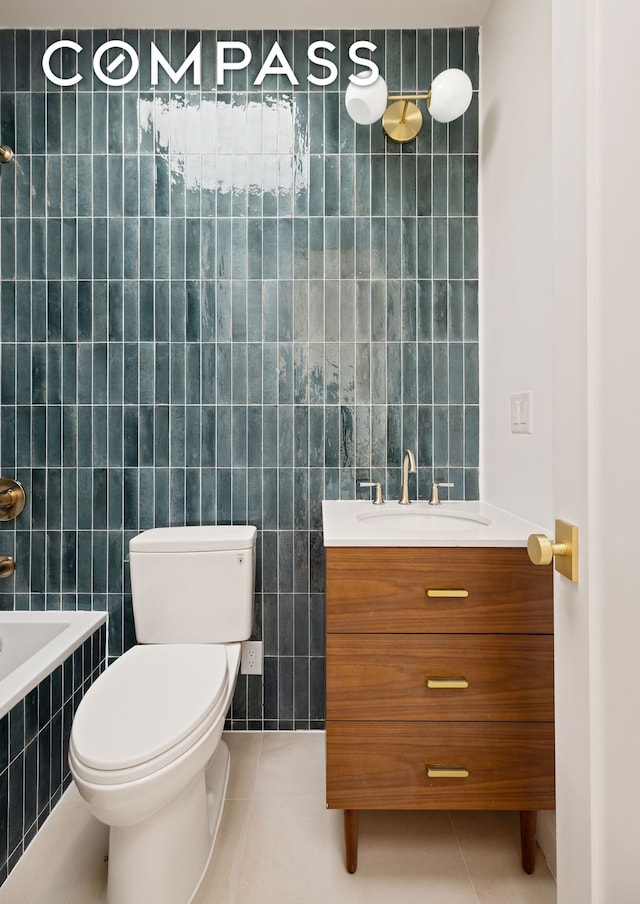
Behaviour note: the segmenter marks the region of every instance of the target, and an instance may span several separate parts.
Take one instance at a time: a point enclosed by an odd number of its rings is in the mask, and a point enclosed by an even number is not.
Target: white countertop
[[[375,506],[370,501],[324,500],[322,504],[324,546],[437,547],[526,547],[529,534],[546,532],[543,528],[488,503],[478,501],[444,502],[437,506],[431,506],[425,501],[417,501],[408,506],[400,506],[397,501],[390,501],[381,506]]]

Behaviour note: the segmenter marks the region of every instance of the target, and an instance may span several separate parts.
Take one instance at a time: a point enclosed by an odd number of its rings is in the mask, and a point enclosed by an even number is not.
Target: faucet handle
[[[431,496],[429,502],[430,505],[440,505],[439,493],[438,492],[439,488],[452,488],[455,484],[451,482],[433,482],[431,488]]]
[[[384,504],[384,499],[383,497],[381,483],[377,482],[367,481],[363,481],[358,481],[360,487],[369,488],[375,487],[375,497],[373,501],[373,505],[380,505]]]

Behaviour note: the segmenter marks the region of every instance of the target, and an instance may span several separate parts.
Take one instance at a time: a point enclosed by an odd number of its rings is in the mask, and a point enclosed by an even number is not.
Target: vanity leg
[[[344,817],[345,846],[346,852],[346,865],[347,871],[351,874],[355,873],[357,868],[358,839],[359,817],[359,810],[344,810]]]
[[[529,874],[533,873],[535,865],[536,847],[536,834],[537,814],[537,810],[521,810],[520,816],[521,851],[522,855],[522,867],[525,872]]]

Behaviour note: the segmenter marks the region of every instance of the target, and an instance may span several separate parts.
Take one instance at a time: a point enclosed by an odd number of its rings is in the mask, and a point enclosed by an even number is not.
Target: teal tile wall
[[[0,608],[107,609],[109,656],[117,656],[135,642],[126,558],[129,537],[155,525],[250,522],[259,528],[255,636],[265,643],[265,680],[240,678],[230,720],[232,728],[321,728],[324,716],[322,497],[367,498],[356,479],[382,480],[387,498],[399,493],[402,449],[413,448],[419,464],[410,492],[424,498],[433,479],[454,481],[454,498],[478,497],[477,90],[468,113],[448,126],[427,120],[416,142],[404,147],[387,142],[380,127],[356,127],[343,109],[353,39],[370,39],[391,91],[422,89],[447,65],[465,67],[478,89],[478,32],[470,29],[402,32],[84,32],[0,31],[0,141],[16,150],[16,160],[0,170],[0,472],[24,483],[29,504],[17,522],[2,524],[0,554],[16,556],[16,576],[0,584]],[[92,50],[111,39],[125,40],[140,53],[140,73],[125,87],[108,87],[91,74]],[[76,59],[82,82],[62,89],[45,80],[41,64],[44,49],[62,37],[86,48]],[[149,52],[152,40],[177,69],[198,40],[202,41],[202,85],[195,89],[188,73],[175,86],[162,69],[156,89],[151,86]],[[249,71],[234,71],[217,91],[212,76],[216,40],[244,40],[254,51]],[[333,42],[340,76],[325,88],[308,83],[307,46],[318,38]],[[301,81],[294,89],[283,75],[268,76],[260,88],[252,82],[276,36]]]
[[[103,624],[7,713],[0,720],[0,886],[4,882],[71,782],[68,752],[71,727],[74,715],[83,696],[105,667],[106,630]]]

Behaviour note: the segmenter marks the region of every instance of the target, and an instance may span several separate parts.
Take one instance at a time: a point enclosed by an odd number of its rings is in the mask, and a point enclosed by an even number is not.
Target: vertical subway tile
[[[465,405],[464,412],[464,462],[465,468],[478,468],[479,462],[479,409],[477,405]]]
[[[342,72],[354,69],[346,51],[356,35],[374,40],[374,56],[393,90],[413,90],[450,65],[463,65],[478,88],[478,30],[358,32],[0,31],[3,141],[13,141],[23,168],[4,169],[0,186],[0,232],[2,461],[32,475],[32,522],[16,541],[30,568],[16,576],[14,606],[108,609],[110,654],[115,657],[133,641],[131,606],[122,565],[126,532],[171,523],[253,521],[259,526],[256,635],[266,641],[264,689],[259,680],[244,682],[234,704],[233,727],[307,728],[323,726],[324,645],[320,498],[354,494],[355,470],[396,474],[404,442],[415,443],[421,468],[455,475],[457,499],[478,494],[478,95],[461,121],[448,126],[427,121],[416,142],[402,149],[387,142],[381,129],[356,126],[345,113],[338,85],[315,86],[302,79],[310,39],[331,39]],[[64,781],[62,715],[54,727],[47,722],[22,754],[12,797],[17,826],[18,778],[38,771],[38,814]],[[110,37],[125,38],[140,52],[140,72],[124,89],[107,88],[92,72],[92,53]],[[46,46],[61,35],[76,38],[85,50],[53,61],[82,75],[76,88],[62,90],[46,82],[40,63]],[[151,40],[176,69],[198,41],[202,41],[203,86],[193,91],[191,70],[175,83],[161,66],[158,88],[151,85]],[[244,40],[254,53],[249,69],[229,72],[224,86],[204,84],[215,70],[215,40]],[[277,37],[301,80],[295,88],[277,73],[253,86],[263,58]],[[21,818],[33,823],[34,799],[30,789],[21,801]]]
[[[464,400],[464,351],[462,343],[453,342],[449,344],[449,400],[450,404],[461,404]]]

